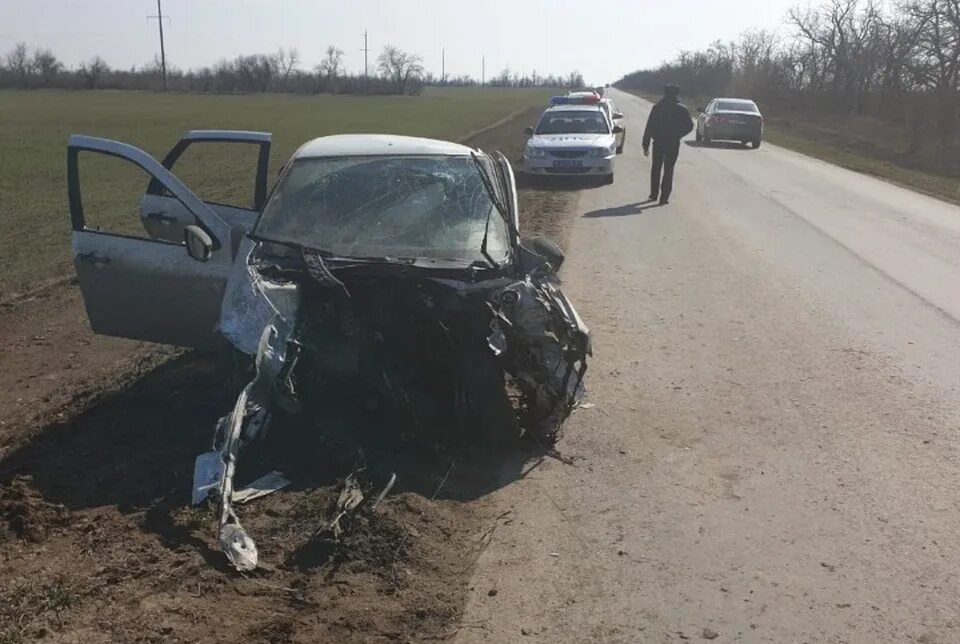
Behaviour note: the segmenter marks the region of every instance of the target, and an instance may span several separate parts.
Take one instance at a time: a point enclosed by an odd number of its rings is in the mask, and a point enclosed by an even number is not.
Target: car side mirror
[[[213,247],[213,241],[210,235],[202,228],[196,225],[187,225],[184,230],[184,242],[188,253],[190,257],[198,261],[205,262],[209,260],[211,256]]]
[[[532,137],[534,133],[534,131],[533,127],[526,127],[524,130],[524,134],[528,137]]]
[[[550,264],[554,271],[558,271],[564,262],[565,256],[561,248],[552,240],[544,236],[535,236],[525,241],[524,245],[530,250],[547,260]]]
[[[613,118],[614,120],[618,120],[624,118],[624,116],[622,112],[617,111],[613,113]]]
[[[613,133],[616,134],[620,134],[624,132],[624,128],[623,127],[619,125],[615,125],[613,128]]]

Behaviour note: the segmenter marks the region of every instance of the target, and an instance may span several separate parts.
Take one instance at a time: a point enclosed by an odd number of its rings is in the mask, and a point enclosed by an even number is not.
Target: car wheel
[[[602,183],[604,185],[610,185],[614,183],[614,175],[612,172],[611,174],[604,176]]]
[[[752,144],[753,145],[753,149],[757,149],[761,147],[762,140],[760,139],[755,139]]]

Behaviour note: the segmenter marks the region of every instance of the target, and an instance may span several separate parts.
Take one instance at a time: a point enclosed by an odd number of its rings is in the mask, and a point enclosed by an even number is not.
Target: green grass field
[[[206,95],[108,91],[73,92],[57,91],[0,91],[0,300],[12,293],[25,292],[34,282],[71,274],[70,230],[65,173],[67,136],[76,133],[106,137],[130,143],[160,158],[188,129],[247,129],[273,132],[272,174],[301,143],[314,137],[338,133],[381,132],[456,140],[523,109],[546,102],[551,90],[469,88],[429,90],[418,97],[391,97],[259,95]],[[135,210],[148,178],[121,160],[92,157],[81,161],[81,184],[88,223],[103,223],[104,229],[136,227]],[[253,156],[214,154],[212,145],[209,153],[184,159],[177,175],[203,199],[248,199],[253,180],[248,174]]]

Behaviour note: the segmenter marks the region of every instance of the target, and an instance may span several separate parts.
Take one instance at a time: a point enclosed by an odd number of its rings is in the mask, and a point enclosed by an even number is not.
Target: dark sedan
[[[757,106],[752,100],[728,98],[715,98],[705,108],[701,107],[696,129],[696,141],[707,144],[715,140],[726,140],[739,141],[744,145],[751,144],[754,149],[759,148],[763,137],[763,118]]]

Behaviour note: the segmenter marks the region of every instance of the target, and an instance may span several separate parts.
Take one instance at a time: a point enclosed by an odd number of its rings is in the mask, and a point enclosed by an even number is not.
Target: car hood
[[[529,143],[532,147],[567,148],[581,148],[589,146],[609,146],[613,144],[615,138],[610,134],[548,134],[544,135],[536,135],[530,138]]]

